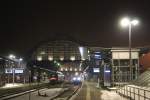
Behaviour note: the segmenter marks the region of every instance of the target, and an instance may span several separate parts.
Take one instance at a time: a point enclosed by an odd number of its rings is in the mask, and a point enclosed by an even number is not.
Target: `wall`
[[[146,70],[146,69],[150,68],[150,52],[146,54],[144,54],[142,55],[139,60],[140,60],[140,64],[142,67],[141,68],[142,70]]]

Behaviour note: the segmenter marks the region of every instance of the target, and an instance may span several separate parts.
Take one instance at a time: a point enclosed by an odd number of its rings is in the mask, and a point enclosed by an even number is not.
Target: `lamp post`
[[[15,72],[13,71],[15,71],[13,67],[11,65],[13,76],[13,85],[15,82]],[[14,55],[10,54],[9,57],[10,59],[14,60],[16,57]]]
[[[132,37],[131,39],[132,29],[132,25],[135,26],[139,24],[139,21],[135,19],[125,18],[124,17],[121,21],[121,25],[124,27],[128,27],[129,35],[129,61],[130,75],[130,82],[132,80],[133,76],[132,72],[133,74],[132,69],[132,58],[131,51],[131,47],[132,43],[131,45],[132,39],[131,41]]]
[[[23,60],[21,57],[19,60],[19,68],[23,67],[22,66],[21,63]]]

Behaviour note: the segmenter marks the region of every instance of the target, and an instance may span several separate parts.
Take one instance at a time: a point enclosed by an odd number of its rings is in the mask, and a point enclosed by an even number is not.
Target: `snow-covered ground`
[[[117,92],[112,91],[102,90],[101,92],[102,94],[101,99],[104,100],[129,100],[125,98],[116,93]]]
[[[126,85],[125,87],[121,88],[122,89],[117,92],[121,92],[120,93],[125,95],[131,97],[136,100],[139,100],[140,97],[140,100],[149,100],[150,98],[150,87],[144,87],[133,85]],[[145,96],[147,99],[144,99]],[[130,90],[131,92],[132,93],[129,92]]]
[[[49,100],[54,97],[58,95],[60,92],[64,91],[64,89],[60,88],[52,88],[54,89],[48,89],[42,90],[41,89],[40,94],[44,96],[39,96],[37,91],[30,93],[25,94],[14,98],[8,100]],[[43,95],[46,94],[46,96]]]
[[[8,83],[6,84],[2,87],[0,88],[9,88],[20,87],[24,85],[25,84],[17,83]]]

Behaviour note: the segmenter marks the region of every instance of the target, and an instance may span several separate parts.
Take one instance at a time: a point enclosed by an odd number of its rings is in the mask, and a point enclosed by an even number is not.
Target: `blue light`
[[[110,73],[110,70],[105,70],[106,73]]]
[[[95,54],[95,57],[100,57],[100,55]]]

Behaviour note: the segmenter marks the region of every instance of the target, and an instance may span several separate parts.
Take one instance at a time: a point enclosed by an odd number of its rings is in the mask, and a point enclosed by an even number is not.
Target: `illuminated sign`
[[[13,73],[13,69],[5,69],[5,73]]]
[[[15,73],[20,74],[18,73],[23,73],[23,69],[15,69]]]
[[[23,73],[23,69],[19,69],[18,67],[18,69],[8,68],[6,70],[5,68],[5,73],[8,74],[12,74],[14,70],[14,73],[18,74]]]
[[[110,70],[105,70],[106,73],[110,73]]]
[[[96,73],[100,72],[99,68],[93,68],[93,72]]]

